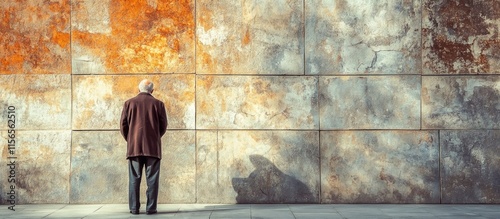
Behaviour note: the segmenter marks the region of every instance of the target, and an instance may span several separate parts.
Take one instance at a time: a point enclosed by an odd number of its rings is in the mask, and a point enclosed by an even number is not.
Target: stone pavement
[[[230,205],[198,204],[159,204],[158,209],[158,214],[152,215],[146,215],[144,211],[139,215],[131,215],[128,211],[128,204],[91,204],[87,205],[73,204],[31,204],[29,205],[17,205],[14,211],[9,210],[7,205],[1,205],[0,218],[99,218],[187,218],[191,219],[220,218],[268,218],[272,219],[283,218],[300,219],[304,218],[315,219],[331,218],[335,219],[346,218],[451,218],[455,219],[466,218],[478,219],[483,218],[500,218],[500,205],[482,205],[470,204],[466,205],[422,204],[303,204],[244,204]]]

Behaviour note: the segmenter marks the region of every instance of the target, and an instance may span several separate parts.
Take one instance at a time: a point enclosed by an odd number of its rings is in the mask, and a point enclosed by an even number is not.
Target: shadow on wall
[[[247,178],[232,178],[232,184],[234,189],[238,194],[236,198],[237,203],[316,203],[315,199],[309,188],[302,182],[282,172],[270,161],[266,158],[260,155],[250,155],[249,158],[255,169]]]

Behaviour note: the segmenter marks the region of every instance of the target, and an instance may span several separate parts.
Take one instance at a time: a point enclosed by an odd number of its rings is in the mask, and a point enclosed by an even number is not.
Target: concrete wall
[[[148,77],[156,83],[155,96],[166,103],[170,129],[164,137],[160,203],[500,203],[500,3],[495,0],[449,0],[445,1],[423,0],[265,0],[261,1],[207,0],[21,0],[0,2],[0,122],[1,162],[0,203],[8,204],[13,190],[16,203],[127,203],[127,179],[126,143],[120,135],[118,122],[123,102],[136,95],[138,81]],[[9,127],[8,115],[15,115],[15,128]],[[13,139],[17,143],[9,149],[7,142]],[[15,136],[8,135],[14,129]]]

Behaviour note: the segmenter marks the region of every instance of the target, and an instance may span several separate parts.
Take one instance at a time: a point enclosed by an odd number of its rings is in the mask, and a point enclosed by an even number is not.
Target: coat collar
[[[137,95],[147,95],[151,96],[153,95],[147,92],[141,92]]]

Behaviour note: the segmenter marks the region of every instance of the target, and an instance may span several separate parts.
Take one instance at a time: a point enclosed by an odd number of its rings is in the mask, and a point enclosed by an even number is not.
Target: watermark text
[[[17,160],[16,153],[16,132],[15,134],[16,126],[16,111],[15,113],[16,108],[13,106],[8,106],[7,111],[8,130],[7,131],[7,143],[8,147],[7,148],[8,152],[7,163],[7,167],[8,175],[7,180],[8,186],[6,196],[7,194],[7,201],[9,210],[15,211],[16,202],[17,198],[16,190],[16,158]]]

